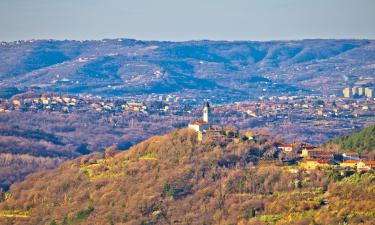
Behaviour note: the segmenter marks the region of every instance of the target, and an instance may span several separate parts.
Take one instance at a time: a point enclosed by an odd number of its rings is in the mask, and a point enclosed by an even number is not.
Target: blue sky
[[[375,39],[375,0],[0,0],[0,41],[10,41],[23,39],[83,39],[87,40],[109,38],[132,38],[146,40],[177,40],[175,41],[204,39],[221,40],[281,40],[315,38],[358,38]]]

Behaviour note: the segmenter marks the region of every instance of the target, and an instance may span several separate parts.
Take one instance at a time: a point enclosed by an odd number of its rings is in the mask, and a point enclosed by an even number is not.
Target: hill
[[[327,170],[316,170],[307,172],[301,169],[276,165],[272,160],[275,156],[272,140],[260,143],[246,142],[237,143],[233,142],[219,143],[208,138],[201,142],[197,142],[195,133],[185,128],[163,136],[153,137],[132,147],[129,151],[117,153],[112,149],[108,149],[104,155],[98,153],[65,163],[58,169],[29,176],[25,181],[13,185],[9,193],[3,193],[3,200],[0,204],[0,224],[7,224],[271,224],[337,224],[341,223],[358,224],[371,224],[375,222],[374,208],[375,186],[373,173],[340,175]]]
[[[23,41],[0,44],[1,59],[0,64],[0,87],[26,89],[67,93],[81,93],[111,96],[128,96],[155,93],[181,93],[191,97],[213,98],[213,101],[229,101],[262,95],[307,93],[338,94],[345,83],[352,83],[361,78],[371,78],[375,67],[375,42],[370,40],[315,40],[259,42],[247,41],[197,41],[175,42],[142,41],[127,39],[115,39],[98,41],[67,41],[41,40]]]
[[[370,152],[375,150],[375,124],[374,124],[360,131],[355,132],[351,134],[340,137],[337,138],[331,141],[330,143],[338,145],[341,149],[346,150],[355,151],[360,153],[365,152]]]

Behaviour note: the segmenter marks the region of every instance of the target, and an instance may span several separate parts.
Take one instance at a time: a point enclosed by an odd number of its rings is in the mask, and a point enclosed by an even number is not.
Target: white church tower
[[[209,117],[210,107],[208,101],[206,101],[204,106],[203,113],[203,121],[209,123]]]
[[[188,127],[193,130],[201,132],[202,131],[208,130],[210,125],[209,117],[210,109],[209,103],[206,101],[204,105],[203,112],[203,121],[197,121],[189,123]]]

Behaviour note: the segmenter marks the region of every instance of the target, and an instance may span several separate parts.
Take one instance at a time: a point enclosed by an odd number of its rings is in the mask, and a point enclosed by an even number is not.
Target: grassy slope
[[[264,224],[268,223],[289,224],[307,224],[312,221],[319,224],[338,224],[344,222],[374,224],[375,193],[374,174],[354,175],[344,178],[337,175],[333,176],[329,171],[313,171],[309,173],[302,171],[292,171],[296,168],[274,166],[269,163],[259,163],[258,157],[266,158],[273,154],[272,142],[259,145],[248,143],[220,145],[208,140],[202,143],[197,143],[195,134],[185,129],[163,136],[153,137],[135,146],[126,152],[122,152],[114,156],[91,155],[66,163],[56,170],[33,175],[24,181],[11,187],[11,196],[7,195],[7,200],[0,204],[0,212],[7,216],[0,217],[0,224],[49,224],[53,222],[60,224],[238,224]]]

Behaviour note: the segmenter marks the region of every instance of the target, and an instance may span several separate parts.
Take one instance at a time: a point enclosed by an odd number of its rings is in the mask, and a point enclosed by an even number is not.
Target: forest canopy
[[[341,149],[346,150],[355,151],[359,153],[366,152],[370,152],[375,150],[375,124],[374,124],[360,131],[334,139],[334,140],[328,143],[338,144]]]

